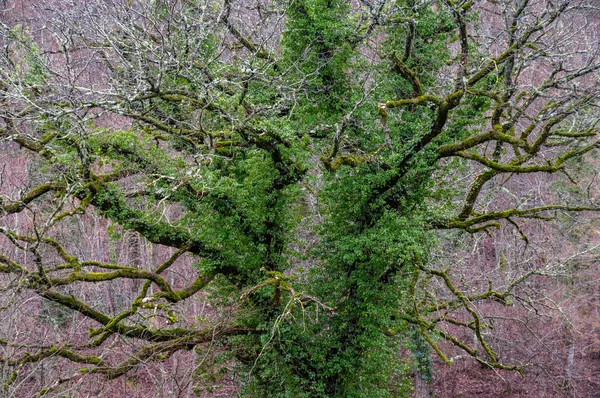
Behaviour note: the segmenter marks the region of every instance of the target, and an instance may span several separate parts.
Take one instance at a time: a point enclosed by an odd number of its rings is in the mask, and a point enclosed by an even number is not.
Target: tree
[[[69,385],[97,374],[115,380],[147,362],[164,360],[183,350],[196,350],[201,372],[220,361],[240,373],[240,391],[251,396],[399,396],[411,389],[407,377],[412,366],[425,381],[431,376],[431,352],[451,364],[452,345],[487,368],[522,371],[526,363],[505,363],[487,337],[492,324],[485,308],[525,302],[528,291],[519,289],[530,277],[553,273],[549,264],[527,264],[502,281],[468,279],[454,271],[449,247],[469,235],[489,234],[508,225],[528,244],[528,226],[564,214],[599,210],[593,193],[582,185],[589,173],[573,174],[597,149],[598,47],[585,39],[598,23],[593,1],[463,0],[411,0],[379,1],[307,0],[239,2],[232,0],[58,2],[30,10],[42,25],[8,22],[2,25],[0,134],[6,149],[27,159],[31,174],[19,193],[2,192],[2,287],[13,296],[3,306],[9,312],[32,293],[43,309],[23,316],[13,331],[3,331],[4,363],[14,371],[3,388],[11,395],[34,387],[40,396],[63,392]],[[563,196],[548,191],[531,202],[516,189],[521,178],[532,174],[569,185]],[[38,311],[59,326],[71,322],[72,338],[23,333]],[[27,384],[27,369],[48,360],[69,364],[47,381]],[[123,239],[133,253],[122,262],[109,252],[109,243]],[[167,257],[140,262],[140,238]],[[200,297],[213,311],[200,319],[188,305]],[[106,287],[119,294],[107,305]]]

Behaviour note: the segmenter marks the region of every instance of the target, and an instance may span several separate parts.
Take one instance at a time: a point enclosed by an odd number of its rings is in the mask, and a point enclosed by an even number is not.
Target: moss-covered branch
[[[548,219],[542,213],[554,211],[580,212],[591,211],[600,211],[600,208],[591,206],[578,206],[556,205],[548,205],[527,209],[510,209],[502,211],[498,211],[481,214],[463,220],[459,219],[433,221],[431,225],[436,228],[449,229],[468,229],[478,224],[485,223],[490,221],[507,219],[512,217],[518,218]]]
[[[49,192],[65,190],[65,186],[63,183],[53,182],[47,182],[49,183],[42,184],[38,186],[26,193],[22,195],[20,199],[11,203],[2,203],[0,198],[0,210],[8,214],[21,212],[28,204],[41,197],[45,194]]]

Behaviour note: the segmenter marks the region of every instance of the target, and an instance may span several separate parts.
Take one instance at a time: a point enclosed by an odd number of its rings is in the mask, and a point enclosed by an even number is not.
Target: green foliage
[[[352,87],[348,85],[346,72],[356,52],[349,41],[353,26],[350,16],[350,6],[346,1],[334,0],[303,0],[301,1],[291,1],[288,7],[288,18],[282,40],[285,67],[293,65],[296,72],[288,75],[291,81],[303,81],[300,92],[308,97],[310,101],[303,101],[296,111],[303,124],[326,123],[351,105]]]
[[[15,77],[21,80],[29,94],[35,94],[35,90],[39,90],[47,75],[41,53],[30,32],[21,25],[16,25],[7,32],[7,41],[13,45],[7,47],[7,51],[12,50],[12,56]]]

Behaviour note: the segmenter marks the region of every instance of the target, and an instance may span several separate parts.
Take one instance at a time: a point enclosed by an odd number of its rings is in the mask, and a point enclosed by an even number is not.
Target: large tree
[[[428,379],[431,353],[450,363],[455,347],[487,368],[522,371],[526,363],[505,362],[488,337],[492,323],[485,310],[521,302],[535,305],[521,285],[534,276],[553,272],[549,263],[531,262],[500,279],[474,280],[456,272],[450,247],[468,234],[489,234],[508,225],[528,244],[531,225],[561,214],[597,210],[594,191],[577,183],[587,179],[582,165],[597,149],[599,47],[590,34],[599,26],[593,0],[374,0],[180,1],[94,0],[85,2],[55,1],[28,8],[29,19],[8,18],[1,26],[0,132],[3,148],[25,164],[30,174],[21,178],[21,190],[10,192],[6,182],[0,196],[2,309],[15,325],[1,330],[2,362],[9,368],[3,388],[8,395],[26,392],[29,371],[42,362],[65,363],[63,375],[34,384],[40,395],[60,394],[69,384],[97,374],[114,380],[146,362],[164,360],[182,350],[196,350],[200,372],[223,363],[240,374],[240,391],[251,396],[398,396],[406,393],[408,368],[415,365],[421,378]],[[535,175],[545,188],[533,199],[520,189],[524,177]],[[142,243],[159,248],[164,257],[140,258]],[[201,318],[188,303],[198,299],[212,309]],[[567,187],[558,195],[549,188],[563,180]],[[124,259],[116,254],[115,241],[130,254]],[[68,320],[70,336],[60,335]],[[55,323],[44,328],[40,316]]]

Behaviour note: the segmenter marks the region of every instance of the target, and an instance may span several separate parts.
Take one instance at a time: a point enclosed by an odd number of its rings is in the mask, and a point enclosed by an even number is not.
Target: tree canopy
[[[8,313],[32,295],[55,322],[69,316],[77,331],[67,337],[57,333],[36,342],[35,336],[2,332],[3,361],[13,371],[2,388],[15,390],[29,368],[48,359],[76,365],[70,373],[44,384],[38,395],[58,394],[71,383],[94,374],[115,380],[145,362],[165,360],[181,350],[196,350],[200,372],[231,363],[239,374],[240,392],[248,396],[291,397],[386,397],[407,394],[411,366],[427,379],[432,354],[451,364],[456,349],[488,368],[521,371],[528,364],[505,361],[488,337],[492,325],[486,306],[511,306],[528,300],[520,286],[536,275],[551,273],[547,264],[527,264],[502,280],[471,281],[455,273],[450,246],[468,235],[489,234],[500,228],[512,228],[526,247],[530,238],[527,226],[567,213],[599,210],[595,192],[588,187],[584,167],[597,152],[599,45],[588,36],[599,24],[593,0],[278,0],[274,1],[202,0],[95,0],[83,2],[60,1],[37,8],[34,23],[4,21],[0,26],[0,138],[4,149],[27,161],[30,172],[20,192],[0,192],[0,265],[3,312]],[[110,252],[110,242],[135,237],[168,253],[161,261],[121,261]],[[115,293],[127,286],[131,290],[115,308],[98,298],[110,285]],[[539,195],[530,199],[518,183],[531,175],[542,181]],[[185,304],[197,300],[209,304],[212,312],[201,318]],[[97,224],[107,238],[96,245],[87,226]],[[110,353],[118,343],[131,349],[125,357]],[[187,270],[184,278],[172,271],[178,264]],[[553,188],[560,183],[569,187],[559,193]]]

